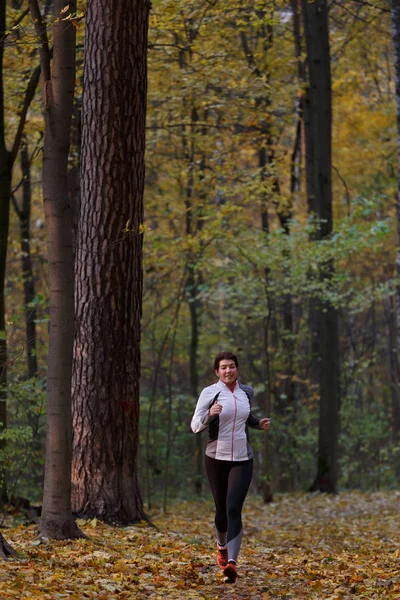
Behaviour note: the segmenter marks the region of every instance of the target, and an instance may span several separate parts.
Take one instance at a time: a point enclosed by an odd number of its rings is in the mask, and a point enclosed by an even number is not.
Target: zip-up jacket
[[[249,386],[242,384],[237,381],[232,392],[226,384],[219,380],[217,383],[204,388],[199,397],[191,423],[192,432],[198,433],[209,427],[209,438],[206,450],[206,455],[219,460],[232,461],[244,461],[253,458],[253,451],[248,439],[247,426],[259,428],[259,420],[251,414],[250,401],[253,396],[253,389]],[[209,410],[216,401],[223,406],[220,414],[211,417]]]

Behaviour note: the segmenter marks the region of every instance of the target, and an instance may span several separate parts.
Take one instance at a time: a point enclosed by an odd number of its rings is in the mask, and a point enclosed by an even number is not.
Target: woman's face
[[[217,376],[223,383],[227,384],[232,384],[236,381],[238,374],[238,368],[233,360],[224,360],[226,359],[220,361],[218,370],[215,371]]]

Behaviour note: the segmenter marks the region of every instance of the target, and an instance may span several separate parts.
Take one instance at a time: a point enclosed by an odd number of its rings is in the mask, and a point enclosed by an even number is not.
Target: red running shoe
[[[218,547],[217,545],[217,559],[218,565],[220,569],[224,570],[228,563],[228,551],[227,547],[223,548]]]
[[[237,571],[236,564],[229,561],[223,572],[225,577],[224,578],[224,582],[227,583],[235,583],[236,580],[238,575]]]

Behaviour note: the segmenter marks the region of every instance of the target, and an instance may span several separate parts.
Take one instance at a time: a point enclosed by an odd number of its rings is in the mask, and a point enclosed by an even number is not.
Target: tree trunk
[[[398,156],[398,186],[396,210],[397,224],[397,248],[396,267],[397,277],[400,278],[400,0],[390,0],[392,27],[392,34],[395,62],[396,101],[397,107]],[[400,388],[398,383],[396,389],[392,391],[392,440],[397,447],[400,443]],[[400,358],[400,285],[398,284],[396,290],[396,304],[397,340],[394,348],[396,352],[392,356],[398,366]],[[399,481],[400,478],[400,461],[397,459],[396,470],[396,474]]]
[[[328,9],[326,0],[302,1],[306,43],[309,86],[307,91],[306,138],[307,191],[310,214],[315,214],[320,221],[316,239],[323,239],[330,235],[333,229],[332,206],[331,152],[332,104],[328,18]],[[340,395],[339,338],[338,334],[337,311],[330,303],[321,301],[315,311],[316,327],[318,344],[320,403],[319,432],[317,467],[317,474],[311,489],[332,493],[337,491],[337,452],[338,448]],[[327,288],[335,270],[332,263],[327,263],[321,267],[320,276]]]
[[[9,210],[11,187],[10,171],[7,164],[4,163],[1,150],[0,151],[0,430],[7,428],[7,345],[5,319],[5,279],[6,261],[8,240],[9,218]],[[4,472],[0,471],[0,505],[4,504],[7,500],[7,495],[5,477]],[[4,439],[0,443],[0,448],[4,448],[5,444]]]
[[[198,401],[199,387],[197,367],[201,308],[201,303],[198,297],[199,290],[198,285],[202,275],[195,271],[198,257],[190,250],[187,259],[187,278],[185,284],[185,291],[190,317],[189,373],[190,377],[190,388],[194,401]],[[186,234],[189,239],[200,232],[202,225],[202,220],[194,216],[199,209],[193,206],[196,158],[195,153],[195,145],[196,127],[190,127],[189,141],[186,137],[185,127],[183,128],[182,137],[183,152],[188,165],[188,172],[185,201],[186,215]],[[201,496],[203,484],[203,442],[202,435],[196,435],[194,440],[195,446],[196,471],[194,479],[194,490],[197,496]],[[198,120],[198,115],[192,97],[191,102],[191,124],[194,125]],[[204,174],[204,156],[202,155],[200,163],[201,169],[200,174]],[[183,109],[185,109],[186,98],[184,98]],[[185,116],[185,110],[183,110],[183,120]]]
[[[394,448],[398,447],[400,435],[400,375],[398,351],[397,349],[398,331],[396,298],[390,297],[384,300],[384,306],[387,325],[388,357],[388,364],[390,376],[391,405],[392,429],[392,440]],[[400,480],[400,457],[395,453],[394,460],[394,466],[397,480]]]
[[[4,43],[0,43],[0,48],[0,428],[4,429],[7,425],[6,387],[7,383],[7,346],[5,326],[5,277],[8,239],[9,225],[9,216],[11,185],[11,171],[12,167],[11,154],[6,148],[5,137],[4,102],[3,64],[4,48]],[[0,34],[2,41],[5,36],[6,26],[6,0],[0,0]],[[4,478],[4,474],[1,474],[0,491],[0,503],[6,502],[7,496]],[[1,442],[0,447],[4,447],[4,442]]]
[[[1,534],[0,535],[0,558],[5,559],[6,559],[10,556],[14,557],[17,556],[17,552],[12,548]]]
[[[38,535],[55,539],[62,539],[83,537],[72,516],[71,507],[71,457],[72,441],[71,418],[71,378],[74,325],[72,232],[71,209],[67,192],[67,173],[70,131],[75,79],[75,29],[68,19],[68,15],[75,12],[75,2],[68,0],[55,0],[53,8],[54,21],[53,30],[54,43],[52,73],[50,69],[50,55],[46,32],[46,26],[41,17],[37,1],[30,0],[30,8],[37,32],[41,39],[41,75],[45,120],[43,171],[43,193],[47,235],[50,313],[48,368],[46,453],[43,506]]]
[[[73,510],[86,518],[95,516],[107,522],[123,524],[131,523],[145,518],[137,476],[140,356],[140,325],[142,301],[142,240],[147,69],[147,37],[150,2],[146,0],[93,0],[88,3],[86,27],[84,89],[82,120],[82,152],[81,211],[79,221],[76,260],[76,307],[77,327],[74,350],[73,403]]]
[[[195,261],[195,256],[191,260],[189,257],[188,274],[186,282],[186,291],[190,316],[190,347],[189,351],[190,359],[190,387],[192,396],[197,402],[198,394],[198,380],[197,363],[199,340],[199,327],[201,304],[198,299],[198,290],[195,272],[195,265],[189,261]],[[195,435],[195,442],[196,472],[194,482],[195,494],[201,497],[203,478],[203,441],[201,435]],[[189,236],[191,232],[187,232]]]
[[[27,143],[25,138],[21,151],[21,169],[23,180],[23,191],[22,208],[19,213],[20,221],[20,231],[22,262],[22,268],[24,292],[25,321],[26,331],[26,350],[28,373],[29,378],[36,377],[38,369],[36,350],[36,308],[31,304],[35,297],[35,289],[32,262],[30,247],[30,221],[31,199],[31,183],[30,166]]]

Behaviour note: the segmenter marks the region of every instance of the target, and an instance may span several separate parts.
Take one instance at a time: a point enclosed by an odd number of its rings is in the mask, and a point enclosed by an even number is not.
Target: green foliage
[[[400,448],[393,445],[391,437],[390,419],[386,408],[377,402],[362,404],[357,397],[347,395],[341,410],[342,432],[340,440],[341,449],[340,472],[340,483],[343,489],[356,489],[365,490],[396,487],[396,475],[394,471],[394,455],[399,452]]]
[[[193,402],[190,398],[175,391],[172,398],[171,411],[165,401],[165,397],[159,396],[155,399],[141,397],[139,460],[140,472],[142,487],[149,506],[155,503],[160,505],[166,485],[169,499],[190,495],[193,488],[194,477],[192,459],[194,451],[194,437],[190,427],[190,422],[194,408]],[[167,465],[167,449],[169,453],[168,462],[168,478],[166,473]],[[170,442],[168,446],[168,433],[170,427]]]
[[[20,426],[18,427],[9,427],[0,431],[0,475],[5,474],[7,481],[7,490],[10,495],[14,495],[21,475],[26,474],[29,467],[31,456],[30,448],[33,440],[31,427]]]
[[[7,483],[8,495],[15,495],[27,498],[31,501],[40,501],[42,494],[41,489],[43,480],[45,419],[45,391],[44,382],[35,378],[30,380],[18,380],[10,381],[8,387],[8,409],[9,421],[8,426],[2,433],[4,443],[0,459],[4,469]]]

